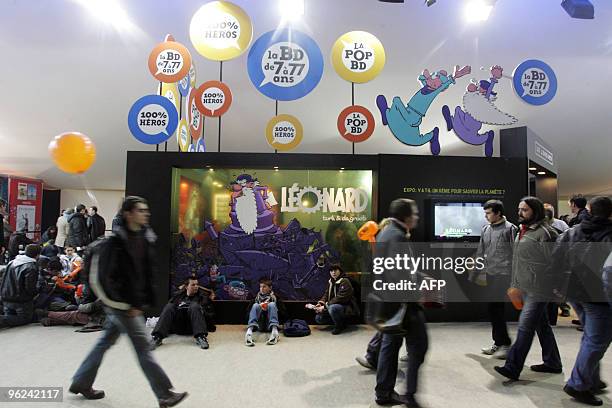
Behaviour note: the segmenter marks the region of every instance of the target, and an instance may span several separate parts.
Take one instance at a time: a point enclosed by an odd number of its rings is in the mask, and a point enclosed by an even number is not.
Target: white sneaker
[[[274,345],[278,343],[279,339],[279,335],[277,334],[271,334],[271,335],[268,340],[266,344],[269,345]]]
[[[493,355],[493,358],[504,360],[507,358],[508,353],[510,349],[510,346],[506,345],[502,345],[504,346],[499,346],[497,350]]]
[[[245,337],[245,345],[251,347],[253,347],[255,344],[253,340],[252,334],[247,334]]]
[[[481,352],[486,355],[492,355],[500,348],[496,345],[494,344],[488,347],[485,347],[481,349]]]

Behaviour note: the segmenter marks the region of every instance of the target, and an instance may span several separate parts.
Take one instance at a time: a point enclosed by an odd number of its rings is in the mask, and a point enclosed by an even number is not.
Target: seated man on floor
[[[245,345],[251,347],[255,345],[253,337],[253,330],[263,331],[262,326],[266,327],[271,333],[269,338],[266,344],[273,345],[279,341],[279,310],[282,306],[279,299],[274,293],[272,289],[272,281],[264,278],[260,280],[260,290],[249,306],[249,315],[248,326],[245,338]]]
[[[40,320],[40,323],[44,326],[71,325],[86,326],[78,331],[87,332],[102,330],[106,316],[103,307],[102,301],[98,299],[92,302],[83,303],[78,306],[78,310],[66,311],[51,311],[37,310],[36,312]]]
[[[37,293],[36,286],[39,272],[37,261],[40,255],[41,249],[38,245],[31,244],[26,246],[25,250],[25,254],[19,254],[7,265],[0,290],[0,297],[3,301],[4,315],[0,315],[0,328],[26,325],[32,322],[34,314],[34,299]]]
[[[35,301],[35,309],[43,309],[51,311],[73,311],[78,308],[72,301],[74,294],[75,286],[70,284],[65,283],[62,277],[62,265],[58,258],[47,259],[46,262],[40,262],[40,269],[37,286],[38,295]],[[42,255],[40,258],[44,259]]]
[[[62,274],[66,281],[75,281],[79,273],[82,269],[83,265],[83,259],[79,256],[75,247],[71,245],[66,245],[64,249],[66,254],[60,255],[60,260],[62,264]]]
[[[315,319],[318,324],[334,324],[332,332],[333,336],[339,334],[346,328],[346,318],[359,315],[359,307],[354,296],[354,290],[350,280],[346,277],[344,272],[340,265],[335,264],[330,267],[330,279],[328,284],[328,288],[319,302],[314,307],[310,304],[305,307],[312,308],[317,314]]]
[[[162,345],[162,340],[171,333],[182,334],[192,334],[195,339],[198,346],[203,349],[209,349],[209,344],[207,339],[208,331],[214,331],[214,326],[212,319],[214,314],[211,300],[215,298],[213,292],[200,286],[197,278],[191,277],[170,300],[164,308],[152,333],[153,338],[151,348],[154,349]]]

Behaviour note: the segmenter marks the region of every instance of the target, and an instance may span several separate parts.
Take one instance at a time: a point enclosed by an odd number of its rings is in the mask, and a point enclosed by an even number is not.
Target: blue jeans
[[[324,325],[328,325],[333,324],[337,327],[344,327],[345,323],[345,307],[340,304],[330,304],[332,305],[327,305],[325,310],[321,313],[315,316],[315,320],[317,324]]]
[[[34,313],[34,307],[32,302],[27,303],[23,303],[3,302],[4,310],[4,315],[0,315],[0,327],[9,327],[26,325],[32,322]]]
[[[531,295],[524,296],[524,305],[520,315],[517,334],[515,343],[511,347],[506,360],[505,368],[511,371],[514,375],[518,376],[521,372],[532,344],[534,335],[537,333],[540,344],[542,348],[542,358],[545,365],[554,369],[562,369],[562,364],[554,333],[550,325],[547,314],[547,303],[539,301]]]
[[[584,330],[580,347],[573,370],[567,384],[571,387],[580,391],[584,391],[589,390],[600,382],[600,362],[609,346],[612,340],[612,306],[608,304],[581,303],[583,312],[580,317]]]
[[[158,399],[166,398],[173,387],[169,379],[161,367],[157,364],[150,350],[149,339],[145,331],[144,318],[140,316],[136,317],[128,317],[125,311],[106,308],[107,317],[104,332],[78,369],[73,378],[72,387],[83,390],[88,390],[92,387],[105,352],[116,342],[121,333],[127,334],[131,341],[142,369],[153,391]]]
[[[394,390],[397,376],[399,351],[405,338],[409,358],[406,376],[406,395],[413,395],[417,392],[418,376],[418,372],[420,367],[424,361],[426,353],[428,349],[428,338],[424,314],[421,309],[416,306],[409,312],[412,313],[407,336],[382,334],[382,339],[378,359],[375,393],[377,398],[388,398]]]
[[[254,303],[251,308],[249,316],[248,327],[252,327],[258,330],[262,330],[259,326],[259,321],[261,317],[263,310],[260,304]],[[267,307],[267,320],[268,322],[267,327],[269,331],[273,326],[277,327],[279,326],[278,313],[278,308],[275,302],[270,302]]]

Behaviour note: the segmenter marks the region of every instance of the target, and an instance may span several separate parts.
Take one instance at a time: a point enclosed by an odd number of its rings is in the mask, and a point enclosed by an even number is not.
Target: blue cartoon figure
[[[448,131],[452,130],[460,139],[466,143],[474,145],[485,145],[485,155],[490,158],[493,154],[493,149],[494,131],[490,130],[483,133],[479,133],[483,123],[491,125],[511,125],[518,121],[516,118],[499,110],[494,103],[497,98],[497,93],[493,91],[494,86],[503,75],[503,70],[501,66],[498,65],[491,67],[490,72],[491,76],[489,81],[483,79],[477,83],[474,81],[469,84],[463,97],[463,109],[457,105],[453,116],[447,104],[443,106],[442,113],[445,119]]]
[[[422,86],[414,95],[406,106],[398,96],[394,98],[390,108],[384,95],[378,95],[376,102],[381,113],[383,125],[388,126],[395,137],[403,143],[412,146],[420,146],[429,142],[432,155],[440,154],[439,131],[437,127],[425,134],[421,134],[420,127],[422,120],[435,97],[445,90],[459,78],[472,72],[470,66],[459,67],[455,66],[453,74],[449,75],[443,70],[430,73],[426,68],[418,78]]]

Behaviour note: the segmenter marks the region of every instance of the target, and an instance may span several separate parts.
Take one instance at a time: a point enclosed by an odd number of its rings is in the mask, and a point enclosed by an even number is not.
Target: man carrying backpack
[[[171,391],[173,387],[168,377],[153,357],[145,329],[143,309],[154,302],[152,281],[155,267],[155,235],[148,225],[150,214],[148,204],[143,198],[133,196],[124,198],[121,209],[123,224],[113,235],[102,241],[97,241],[97,248],[91,255],[91,259],[85,263],[90,267],[86,273],[96,295],[105,304],[107,316],[104,334],[100,338],[74,375],[69,391],[75,394],[81,394],[88,399],[100,399],[105,397],[104,391],[92,389],[96,376],[105,353],[117,340],[122,332],[128,335],[134,347],[140,365],[158,400],[160,408],[175,406],[186,397],[188,393],[178,393]]]

